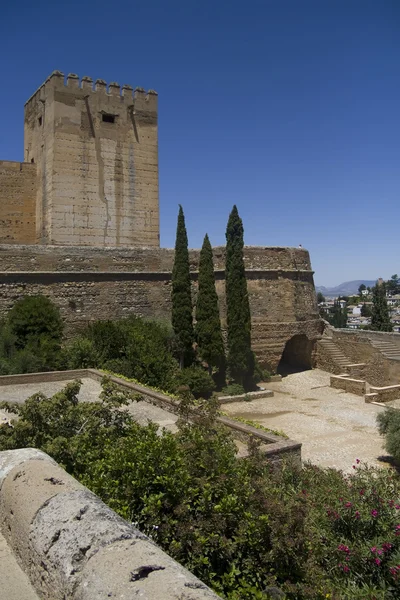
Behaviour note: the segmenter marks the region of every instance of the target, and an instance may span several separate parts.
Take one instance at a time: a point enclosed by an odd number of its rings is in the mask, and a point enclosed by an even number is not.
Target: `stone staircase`
[[[400,360],[400,348],[396,346],[393,342],[389,341],[385,341],[377,340],[371,337],[370,340],[372,346],[381,352],[383,356],[389,359],[395,359]]]
[[[351,364],[351,360],[347,358],[333,341],[331,337],[324,337],[319,340],[319,344],[323,345],[322,346],[332,358],[333,362],[345,372],[345,367]]]

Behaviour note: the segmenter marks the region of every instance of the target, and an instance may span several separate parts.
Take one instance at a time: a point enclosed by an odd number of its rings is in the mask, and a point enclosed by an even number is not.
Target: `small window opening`
[[[40,127],[42,124],[42,117],[41,115],[38,119],[38,123]]]
[[[102,121],[104,122],[111,123],[115,123],[115,115],[103,113],[102,116]]]
[[[32,158],[31,161],[31,163],[34,163],[34,158]]]

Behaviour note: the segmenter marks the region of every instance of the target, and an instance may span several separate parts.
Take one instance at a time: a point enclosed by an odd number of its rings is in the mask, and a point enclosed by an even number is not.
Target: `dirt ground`
[[[365,403],[362,397],[329,387],[330,374],[318,369],[288,375],[279,382],[262,384],[267,388],[274,390],[274,397],[224,405],[224,412],[232,416],[238,416],[256,421],[268,428],[284,431],[291,439],[302,442],[302,458],[324,467],[334,467],[350,473],[357,458],[372,465],[386,465],[383,441],[376,428],[376,415],[385,408],[379,406]],[[379,457],[385,459],[380,462]]]

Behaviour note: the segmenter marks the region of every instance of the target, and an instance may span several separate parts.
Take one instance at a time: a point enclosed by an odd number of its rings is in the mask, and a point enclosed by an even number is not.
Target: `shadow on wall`
[[[293,336],[286,344],[276,372],[282,375],[287,375],[291,373],[299,372],[312,369],[312,357],[314,342],[309,340],[306,335],[302,334]]]

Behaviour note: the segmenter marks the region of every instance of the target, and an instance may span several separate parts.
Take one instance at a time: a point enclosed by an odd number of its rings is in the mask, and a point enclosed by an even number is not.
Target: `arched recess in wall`
[[[286,374],[301,371],[312,369],[312,357],[314,346],[314,341],[309,340],[306,335],[302,334],[294,336],[287,341],[278,366],[277,372],[281,374]]]

